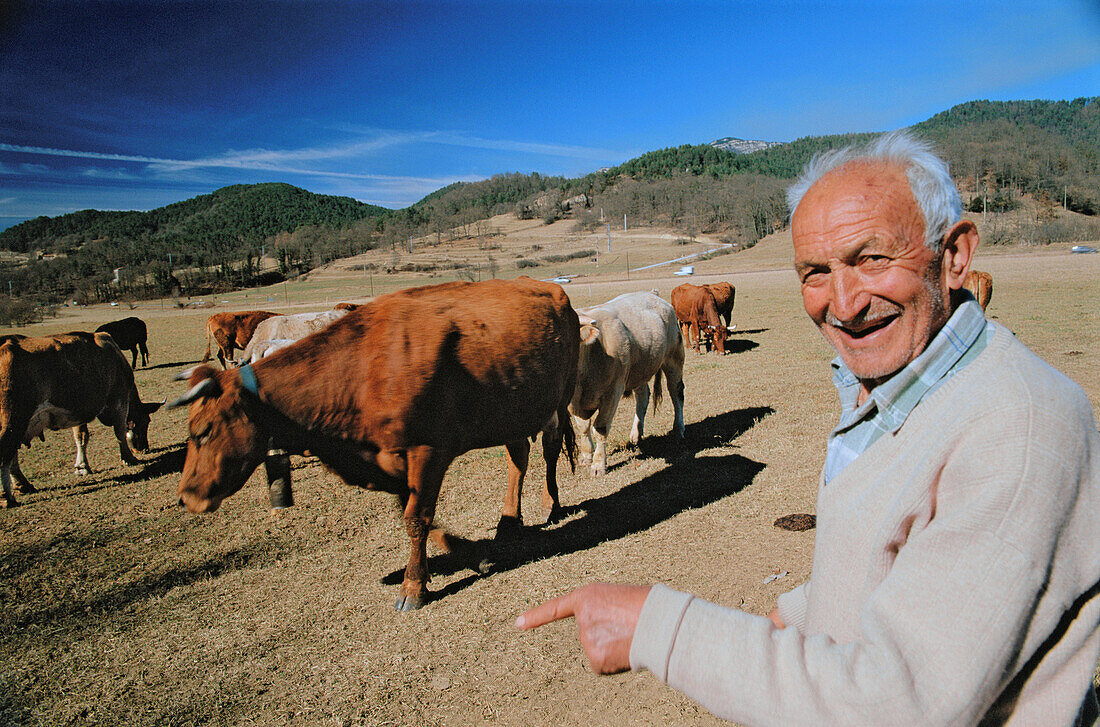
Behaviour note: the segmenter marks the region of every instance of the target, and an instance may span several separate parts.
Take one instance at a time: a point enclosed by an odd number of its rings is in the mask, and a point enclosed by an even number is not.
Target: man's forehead
[[[851,226],[857,227],[873,219],[896,228],[898,234],[915,232],[923,236],[923,218],[911,190],[904,168],[892,162],[856,160],[825,174],[809,188],[799,204],[792,219],[792,231],[796,239],[806,234],[819,234],[826,231],[835,232]],[[919,226],[919,230],[912,229],[910,225]]]

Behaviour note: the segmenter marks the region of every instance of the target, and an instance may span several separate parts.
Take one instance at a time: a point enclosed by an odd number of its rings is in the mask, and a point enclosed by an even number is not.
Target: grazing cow
[[[699,344],[704,336],[713,336],[714,344],[719,353],[724,355],[727,330],[719,316],[713,294],[704,287],[686,283],[672,289],[671,301],[681,326],[681,331],[686,343],[690,344],[695,351],[699,352]]]
[[[97,418],[104,424],[113,427],[123,460],[129,464],[139,464],[129,445],[143,452],[149,447],[147,435],[150,416],[161,404],[142,404],[135,385],[132,369],[127,366],[123,355],[109,334],[75,332],[36,338],[0,342],[0,473],[6,506],[17,505],[11,489],[11,474],[18,470],[17,455],[21,444],[29,445],[34,436],[41,437],[46,429],[72,428],[77,447],[76,466],[78,472],[90,472],[86,448],[88,440],[87,423]]]
[[[256,363],[263,358],[281,349],[291,345],[297,341],[293,339],[273,339],[275,340],[264,341],[259,343],[253,347],[252,351],[247,363]]]
[[[449,550],[461,543],[432,524],[445,471],[455,458],[469,450],[505,444],[508,462],[508,490],[498,531],[522,522],[519,502],[533,436],[542,431],[547,478],[543,499],[555,520],[562,515],[557,495],[556,463],[563,446],[572,465],[575,446],[567,408],[575,386],[579,340],[578,318],[560,286],[523,277],[513,281],[458,282],[410,289],[382,296],[320,331],[252,365],[221,373],[202,365],[190,373],[191,389],[174,404],[190,403],[188,451],[179,487],[180,502],[194,513],[215,510],[223,499],[240,489],[272,446],[296,453],[308,450],[348,483],[398,494],[412,548],[396,607],[402,611],[420,607],[427,600],[426,538]]]
[[[674,432],[680,439],[684,437],[682,372],[684,363],[684,346],[673,306],[648,291],[623,294],[604,304],[578,311],[580,325],[580,347],[576,388],[570,406],[573,426],[579,437],[582,463],[590,460],[592,476],[604,475],[607,467],[606,439],[620,400],[632,394],[635,400],[635,415],[629,440],[636,445],[642,437],[647,406],[650,398],[649,380],[654,379],[653,391],[654,411],[659,403],[662,372],[674,409]],[[592,440],[593,429],[595,433],[595,452]]]
[[[95,329],[96,332],[105,332],[110,334],[117,346],[124,351],[130,351],[132,355],[131,368],[136,369],[138,355],[140,351],[142,365],[147,367],[149,355],[147,347],[147,328],[145,322],[136,317],[130,317],[106,323]]]
[[[964,287],[972,293],[984,311],[991,299],[993,288],[993,282],[991,274],[983,271],[971,270],[968,274],[964,283]]]
[[[346,302],[341,302],[334,305],[334,310],[340,310],[351,311],[361,307],[362,304],[358,304]]]
[[[243,352],[242,361],[247,362],[251,360],[257,347],[269,341],[290,339],[296,341],[324,328],[347,314],[347,310],[332,310],[328,311],[274,316],[259,323]]]
[[[709,290],[715,299],[716,309],[719,315],[725,322],[727,329],[730,326],[735,297],[735,287],[727,281],[713,284],[705,284],[702,286]]]
[[[209,316],[207,324],[207,348],[202,360],[203,364],[211,359],[211,338],[215,341],[219,348],[217,357],[223,369],[226,369],[226,360],[231,358],[236,349],[244,349],[252,337],[259,323],[278,314],[264,311],[244,311],[236,312],[219,313]]]

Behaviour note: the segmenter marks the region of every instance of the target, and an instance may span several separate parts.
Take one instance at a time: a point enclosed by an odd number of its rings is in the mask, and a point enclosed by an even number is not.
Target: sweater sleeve
[[[795,629],[799,632],[805,634],[806,630],[806,620],[809,595],[812,579],[792,590],[779,596],[777,600],[777,607],[780,617],[786,626]]]
[[[954,725],[978,723],[1011,678],[1055,626],[1064,606],[1044,615],[1039,602],[1048,595],[1063,604],[1073,600],[1074,593],[1052,593],[1051,566],[1061,530],[1077,500],[1079,485],[1093,487],[1089,451],[1097,437],[1072,421],[1029,421],[1027,413],[995,433],[975,427],[957,434],[957,456],[947,458],[937,484],[937,515],[901,545],[887,575],[871,593],[860,614],[861,639],[846,644],[796,628],[776,629],[768,619],[712,604],[665,588],[653,589],[641,616],[631,649],[632,668],[647,668],[721,717],[752,725]],[[796,614],[806,594],[804,587],[784,597],[780,613]],[[1074,710],[1082,695],[1065,695]]]

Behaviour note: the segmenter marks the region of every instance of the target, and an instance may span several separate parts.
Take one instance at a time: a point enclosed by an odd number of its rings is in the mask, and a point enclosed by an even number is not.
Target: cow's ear
[[[586,324],[580,327],[580,340],[583,345],[591,345],[599,338],[600,332],[599,328],[597,326],[590,324]]]

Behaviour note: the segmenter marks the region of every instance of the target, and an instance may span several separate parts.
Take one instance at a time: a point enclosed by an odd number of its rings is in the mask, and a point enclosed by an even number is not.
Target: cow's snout
[[[182,509],[186,509],[186,506],[182,498],[182,497],[178,499],[177,506]]]

